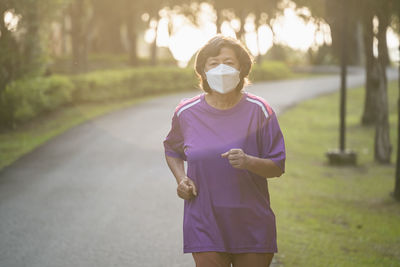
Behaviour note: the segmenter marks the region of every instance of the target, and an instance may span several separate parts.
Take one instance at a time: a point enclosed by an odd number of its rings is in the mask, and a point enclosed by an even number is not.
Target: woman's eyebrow
[[[217,57],[210,57],[206,60],[209,61],[216,60],[219,58]],[[222,58],[224,60],[233,60],[233,57],[229,56]]]
[[[216,57],[210,57],[206,60],[211,60],[209,61],[213,60],[217,60],[218,59],[217,55]]]
[[[209,57],[206,62],[206,63],[210,64],[218,60],[218,57]],[[234,60],[235,62],[234,57],[230,56],[225,56],[227,57],[223,57],[222,60],[224,62],[229,61],[233,61],[234,63]]]

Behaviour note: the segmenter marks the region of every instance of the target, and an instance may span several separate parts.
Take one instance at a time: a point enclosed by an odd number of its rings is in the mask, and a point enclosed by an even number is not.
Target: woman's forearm
[[[184,168],[184,162],[182,159],[169,156],[165,155],[166,160],[168,165],[176,180],[178,184],[180,183],[182,179],[186,176]]]
[[[246,169],[254,173],[266,178],[278,177],[282,175],[283,173],[280,167],[275,164],[272,160],[268,159],[255,157],[250,155],[246,155],[245,166]]]

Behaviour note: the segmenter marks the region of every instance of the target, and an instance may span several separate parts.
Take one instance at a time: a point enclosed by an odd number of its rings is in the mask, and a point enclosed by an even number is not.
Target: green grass
[[[275,257],[278,266],[400,266],[400,203],[394,201],[390,194],[394,188],[395,164],[381,165],[373,161],[374,127],[360,127],[360,121],[364,98],[364,89],[360,88],[348,91],[347,118],[347,147],[358,152],[358,165],[354,167],[337,167],[329,166],[325,154],[328,150],[338,146],[339,105],[339,97],[337,93],[320,97],[303,103],[287,111],[278,118],[285,137],[287,153],[286,173],[280,178],[270,180],[270,188],[272,207],[276,215],[278,230],[278,242],[279,252]],[[397,133],[397,107],[398,91],[397,82],[392,82],[389,89],[390,115],[390,134],[393,147],[392,162],[396,161]]]
[[[302,103],[278,117],[285,136],[287,151],[286,173],[281,178],[269,180],[272,205],[277,218],[279,251],[274,260],[281,266],[400,266],[400,203],[396,203],[390,195],[394,186],[394,165],[377,165],[373,160],[373,149],[374,129],[359,126],[364,98],[364,90],[360,88],[348,91],[347,122],[347,147],[358,151],[358,165],[354,167],[336,167],[328,166],[325,154],[329,149],[338,147],[338,94],[332,94]],[[66,107],[48,115],[42,116],[13,131],[0,133],[0,169],[10,164],[20,157],[46,141],[79,124],[102,114],[133,105],[148,99],[150,97],[111,103],[82,104]],[[391,83],[389,91],[392,148],[396,148],[397,120],[397,102],[398,96],[397,83]],[[396,161],[394,152],[391,161]]]
[[[88,103],[84,103],[77,105],[72,105],[61,108],[48,114],[42,115],[14,130],[9,130],[0,133],[0,170],[14,162],[20,157],[54,137],[77,125],[96,117],[109,112],[131,106],[142,102],[155,96],[148,96],[139,98],[124,100],[126,101]]]

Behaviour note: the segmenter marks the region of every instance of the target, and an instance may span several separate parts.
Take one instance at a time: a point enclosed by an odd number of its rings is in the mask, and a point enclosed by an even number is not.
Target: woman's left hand
[[[246,166],[248,158],[246,154],[244,153],[242,149],[230,149],[230,150],[220,155],[224,158],[227,158],[232,166],[233,167],[239,169],[246,169]]]

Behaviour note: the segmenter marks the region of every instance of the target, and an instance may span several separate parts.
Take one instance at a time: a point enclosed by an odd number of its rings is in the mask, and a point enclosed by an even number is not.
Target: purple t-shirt
[[[285,149],[284,140],[275,113],[265,100],[245,91],[240,101],[232,108],[225,110],[216,109],[206,102],[204,93],[190,99],[184,100],[177,106],[172,119],[172,127],[164,142],[164,146],[166,155],[183,159],[187,162],[187,176],[193,180],[198,190],[198,195],[193,199],[184,201],[183,235],[184,239],[184,253],[211,251],[234,253],[273,253],[277,252],[275,216],[270,206],[267,179],[249,171],[233,168],[227,158],[222,158],[221,154],[233,148],[240,148],[247,154],[258,157],[272,159],[284,172],[285,164]]]

